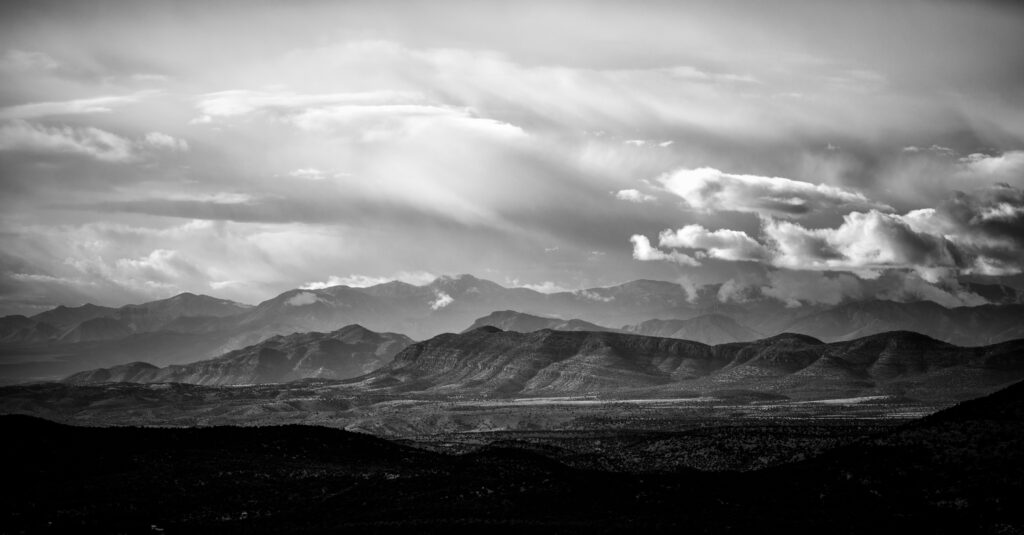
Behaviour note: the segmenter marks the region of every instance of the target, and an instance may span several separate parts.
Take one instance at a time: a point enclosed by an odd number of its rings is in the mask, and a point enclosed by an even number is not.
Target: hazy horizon
[[[0,315],[36,313],[63,303],[139,303],[189,291],[254,304],[292,288],[330,283],[367,285],[392,279],[421,284],[443,274],[467,273],[505,285],[553,291],[609,286],[637,279],[667,280],[689,287],[722,282],[732,288],[767,288],[782,300],[827,303],[838,299],[922,296],[950,307],[981,303],[959,280],[1024,287],[1024,9],[1009,2],[652,2],[375,2],[233,3],[88,0],[80,2],[11,1],[0,7]]]

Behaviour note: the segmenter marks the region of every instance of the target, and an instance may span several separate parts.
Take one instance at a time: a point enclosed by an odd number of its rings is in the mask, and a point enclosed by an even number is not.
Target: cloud
[[[706,212],[725,211],[751,213],[789,218],[797,218],[816,213],[863,208],[891,210],[887,205],[873,202],[860,193],[833,186],[796,181],[787,178],[729,174],[710,167],[693,169],[681,169],[660,177],[658,181],[670,192],[682,198],[684,202],[693,208]]]
[[[288,175],[294,178],[309,180],[322,180],[327,178],[327,174],[320,170],[315,168],[299,168],[301,169],[296,169],[288,173]]]
[[[989,155],[981,153],[973,153],[958,160],[963,167],[964,171],[971,174],[986,176],[1007,177],[1012,176],[1019,179],[1021,174],[1024,174],[1024,149],[1014,151],[1008,151],[998,155]]]
[[[731,278],[722,284],[719,288],[716,297],[719,302],[726,303],[730,302],[739,303],[745,303],[755,298],[752,291],[753,287],[735,278]]]
[[[444,292],[438,291],[435,294],[436,299],[430,304],[431,309],[436,311],[447,306],[451,304],[454,300],[450,295]]]
[[[801,306],[803,302],[822,304],[835,305],[849,298],[863,298],[863,288],[859,278],[846,273],[828,274],[817,272],[805,272],[781,270],[768,273],[769,283],[761,288],[762,294],[779,300],[791,307]]]
[[[313,290],[342,285],[357,288],[364,288],[395,281],[399,281],[418,286],[426,285],[437,278],[434,274],[423,271],[401,271],[389,277],[383,277],[355,274],[344,276],[330,275],[326,281],[304,283],[300,288]]]
[[[966,193],[960,192],[933,209],[923,209],[910,212],[904,218],[907,224],[919,231],[942,236],[955,245],[963,257],[962,263],[967,265],[966,271],[989,275],[1002,275],[1020,273],[1024,267],[1024,190],[1003,184]]]
[[[711,231],[700,225],[692,224],[674,231],[670,230],[662,231],[659,236],[659,247],[672,248],[686,248],[699,250],[701,254],[711,258],[734,261],[757,261],[766,259],[770,257],[770,251],[744,232],[726,229]]]
[[[614,193],[617,199],[635,203],[640,203],[653,202],[657,200],[655,196],[643,193],[635,189],[625,189]]]
[[[901,216],[871,210],[865,213],[853,212],[844,216],[842,224],[836,228],[809,229],[793,222],[767,219],[763,222],[762,229],[766,242],[773,250],[772,264],[778,267],[801,270],[854,271],[865,277],[875,277],[882,270],[895,268],[916,270],[924,277],[933,281],[961,266],[961,259],[957,250],[942,236],[915,231]]]
[[[547,281],[537,284],[524,283],[515,278],[507,282],[512,287],[529,289],[538,292],[548,294],[572,291],[567,288],[555,283],[552,281]]]
[[[60,66],[60,63],[50,56],[42,52],[36,51],[29,51],[17,49],[6,50],[0,60],[0,69],[7,71],[46,71],[56,69]]]
[[[925,148],[914,146],[908,146],[903,148],[901,152],[914,154],[924,152],[930,152],[939,155],[952,157],[957,155],[957,152],[951,148],[934,144],[929,147]]]
[[[136,103],[144,99],[158,94],[158,92],[147,90],[128,95],[95,97],[62,101],[42,102],[30,103],[7,107],[0,109],[0,119],[6,120],[17,119],[33,119],[52,116],[103,113],[110,113],[115,107],[127,104]]]
[[[604,296],[594,291],[581,289],[572,291],[575,296],[588,300],[599,302],[611,302],[616,298],[612,295],[608,296]]]
[[[186,152],[190,149],[188,143],[184,140],[159,132],[148,132],[143,139],[143,143],[148,146],[157,149],[179,152]]]
[[[24,151],[34,153],[57,153],[85,155],[102,161],[113,162],[125,162],[135,158],[134,145],[132,141],[107,131],[91,127],[50,127],[21,120],[16,120],[0,125],[0,151]]]
[[[315,293],[309,292],[300,292],[286,300],[286,304],[290,306],[304,306],[313,304],[319,302],[319,298]]]
[[[392,279],[385,277],[375,277],[363,275],[335,276],[331,275],[326,281],[318,282],[311,282],[301,285],[300,288],[312,290],[321,289],[336,286],[347,286],[357,288],[361,288],[373,286],[390,282]]]
[[[390,91],[314,94],[302,94],[286,92],[262,92],[242,90],[232,90],[204,95],[196,104],[201,115],[192,121],[198,124],[210,123],[214,120],[256,115],[272,120],[286,123],[308,132],[344,135],[366,142],[373,142],[417,133],[432,127],[440,127],[511,139],[525,135],[521,128],[505,122],[478,116],[471,108],[434,103],[417,92]]]
[[[659,247],[673,250],[668,251],[652,247],[646,237],[635,234],[631,239],[635,259],[678,261],[679,248],[696,250],[696,258],[713,258],[732,261],[758,261],[779,268],[802,271],[850,271],[864,278],[876,278],[888,269],[908,270],[933,283],[960,274],[1004,275],[1020,273],[1024,268],[1024,191],[1006,184],[969,193],[958,193],[938,207],[914,210],[902,215],[873,210],[847,213],[837,227],[809,228],[790,220],[762,216],[760,240],[739,231],[723,229],[711,232],[699,225],[689,225],[678,230],[665,230],[660,235]]]
[[[652,261],[665,260],[688,266],[699,266],[700,262],[685,254],[677,251],[665,252],[659,249],[652,247],[648,238],[642,235],[633,235],[630,239],[633,244],[633,258],[642,261]]]
[[[203,95],[199,98],[196,106],[202,115],[212,117],[236,117],[260,112],[287,115],[298,111],[336,106],[409,105],[425,103],[425,97],[417,92],[390,91],[390,90],[342,93],[302,94],[291,92],[275,92],[240,90],[228,90]]]
[[[965,289],[954,278],[937,284],[927,281],[914,272],[890,270],[873,279],[862,279],[850,273],[841,272],[835,273],[816,271],[771,270],[759,278],[732,278],[720,286],[717,297],[720,302],[744,303],[766,298],[778,300],[790,307],[796,307],[808,304],[836,305],[844,302],[875,299],[903,302],[932,301],[946,307],[975,306],[988,303],[984,298]]]
[[[683,275],[676,280],[676,281],[687,295],[687,302],[694,303],[698,301],[700,289],[695,281],[690,276]]]

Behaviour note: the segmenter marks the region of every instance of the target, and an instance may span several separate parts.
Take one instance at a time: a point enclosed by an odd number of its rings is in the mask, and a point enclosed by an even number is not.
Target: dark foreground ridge
[[[986,398],[967,402],[896,430],[866,439],[807,461],[749,473],[683,471],[655,474],[616,474],[572,469],[534,453],[508,448],[489,448],[463,457],[434,453],[359,434],[308,426],[188,428],[184,429],[70,427],[24,416],[0,416],[0,428],[8,439],[0,443],[7,489],[16,489],[0,506],[4,532],[139,532],[159,529],[168,532],[290,532],[487,531],[604,532],[809,532],[1020,533],[1024,518],[1024,384],[1018,384]]]

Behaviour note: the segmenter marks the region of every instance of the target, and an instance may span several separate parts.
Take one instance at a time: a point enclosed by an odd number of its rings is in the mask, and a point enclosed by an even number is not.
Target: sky
[[[278,2],[10,1],[0,7],[0,313],[33,313],[61,304],[140,302],[191,291],[255,304],[289,288],[402,280],[420,285],[441,274],[470,273],[502,284],[552,291],[610,285],[641,278],[677,281],[686,288],[721,282],[720,300],[742,300],[752,287],[795,306],[854,298],[930,299],[952,307],[985,302],[961,283],[968,281],[1023,285],[1024,249],[1024,10],[1012,2],[894,1],[834,2],[562,2],[422,1]]]

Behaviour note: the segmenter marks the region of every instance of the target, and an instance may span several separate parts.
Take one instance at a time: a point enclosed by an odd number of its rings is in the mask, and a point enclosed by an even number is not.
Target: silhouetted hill
[[[1024,521],[1019,497],[1024,493],[1024,391],[1019,384],[984,399],[971,401],[893,431],[874,435],[808,460],[747,473],[684,470],[668,473],[612,473],[568,468],[535,452],[499,445],[461,456],[444,455],[340,430],[303,426],[180,428],[94,428],[72,427],[21,416],[0,416],[0,432],[19,439],[0,441],[0,457],[5,460],[5,483],[18,490],[0,503],[0,517],[6,529],[17,532],[68,531],[135,532],[139,531],[284,533],[301,532],[432,532],[531,531],[569,533],[674,533],[773,532],[800,533],[1013,533]],[[739,427],[732,438],[742,440],[744,431]]]

